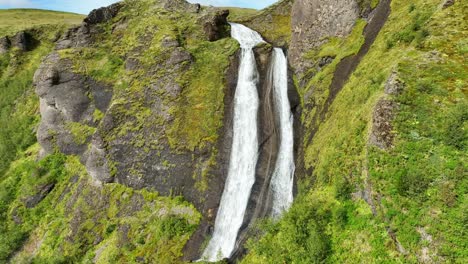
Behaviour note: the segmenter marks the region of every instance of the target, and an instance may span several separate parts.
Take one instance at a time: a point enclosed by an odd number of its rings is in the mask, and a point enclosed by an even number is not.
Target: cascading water
[[[257,87],[259,74],[256,66],[256,62],[253,49],[257,44],[264,42],[259,34],[242,25],[231,23],[231,35],[239,42],[242,49],[237,88],[235,93],[234,106],[233,140],[228,175],[216,219],[213,236],[203,254],[202,259],[208,261],[216,261],[221,259],[230,257],[235,246],[237,235],[242,224],[250,195],[252,187],[255,181],[255,172],[258,155],[258,141],[257,114],[259,106],[259,101]]]
[[[288,95],[287,60],[283,51],[279,48],[275,48],[273,52],[272,64],[273,70],[272,79],[273,77],[273,88],[276,112],[279,116],[280,129],[280,145],[274,171],[271,179],[270,188],[272,195],[272,216],[276,218],[280,216],[283,212],[289,208],[293,201],[293,186],[295,165],[293,148],[294,144],[293,139],[293,117],[291,111]]]

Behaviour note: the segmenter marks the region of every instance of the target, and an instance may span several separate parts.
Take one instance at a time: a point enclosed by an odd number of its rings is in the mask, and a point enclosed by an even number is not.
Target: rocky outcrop
[[[59,39],[56,45],[57,50],[65,49],[75,47],[84,47],[90,45],[94,41],[93,36],[97,34],[102,30],[96,27],[97,24],[106,22],[112,19],[117,16],[119,12],[123,5],[122,3],[115,3],[115,4],[97,9],[94,10],[86,17],[81,25],[77,27],[69,29],[67,33],[63,35],[61,39]]]
[[[296,73],[300,75],[306,68],[311,67],[302,57],[304,53],[325,43],[327,37],[343,37],[348,35],[351,31],[355,22],[358,18],[360,12],[359,7],[355,0],[331,0],[327,1],[311,0],[298,0],[294,2],[292,9],[292,37],[290,45],[289,55],[290,65],[294,68]]]
[[[372,131],[369,139],[369,143],[382,149],[386,149],[392,146],[394,138],[393,127],[391,123],[394,117],[395,111],[397,106],[395,102],[388,100],[383,99],[378,101],[373,114]]]
[[[227,18],[229,14],[229,10],[221,10],[212,15],[208,15],[208,16],[209,17],[205,18],[204,27],[205,35],[209,41],[215,41],[230,36],[230,27],[228,23]]]
[[[23,31],[22,31],[18,33],[11,39],[12,46],[18,48],[19,50],[26,51],[30,49],[31,45],[31,36],[27,33]]]
[[[0,54],[3,54],[8,52],[11,46],[11,42],[9,38],[6,36],[1,38],[0,39]]]
[[[62,60],[58,53],[52,53],[46,57],[44,61],[35,74],[34,79],[34,84],[40,99],[40,110],[42,119],[37,132],[37,138],[43,150],[41,154],[52,153],[57,147],[62,153],[81,155],[87,148],[87,144],[90,138],[76,139],[83,137],[82,131],[72,131],[71,126],[74,122],[81,125],[95,128],[97,124],[93,116],[95,111],[106,112],[112,96],[112,92],[109,87],[93,80],[70,71],[72,67],[70,61]]]
[[[107,22],[116,16],[122,7],[122,3],[116,3],[106,7],[100,7],[102,8],[92,10],[90,14],[84,19],[84,23],[91,25]]]
[[[377,147],[383,149],[387,149],[393,146],[393,143],[395,135],[393,131],[393,127],[392,122],[395,116],[398,105],[391,97],[400,94],[404,89],[404,83],[400,80],[396,71],[393,71],[389,77],[386,83],[384,88],[385,96],[379,100],[374,108],[371,133],[369,139],[369,144]]]
[[[21,51],[29,51],[33,49],[35,45],[34,45],[36,41],[32,36],[32,35],[25,31],[21,31],[12,36],[5,36],[0,38],[0,54],[3,54],[7,52],[12,48],[16,48]]]

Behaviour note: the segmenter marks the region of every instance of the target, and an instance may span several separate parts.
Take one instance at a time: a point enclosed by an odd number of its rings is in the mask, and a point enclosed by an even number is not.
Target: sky
[[[116,0],[0,0],[0,9],[11,8],[34,8],[54,10],[71,12],[83,14],[88,14],[93,9],[109,5],[118,1]],[[189,2],[198,3],[205,5],[222,6],[233,6],[260,9],[270,5],[278,0],[189,0]]]

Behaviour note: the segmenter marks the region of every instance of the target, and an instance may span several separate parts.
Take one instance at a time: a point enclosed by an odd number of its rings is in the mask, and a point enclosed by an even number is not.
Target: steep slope
[[[182,193],[204,213],[204,220],[199,230],[203,236],[216,209],[224,180],[222,172],[217,172],[214,179],[210,176],[214,169],[222,171],[228,150],[221,142],[229,142],[229,134],[224,134],[223,125],[226,98],[226,112],[230,111],[231,79],[235,81],[235,73],[229,74],[229,68],[236,69],[234,56],[239,44],[228,38],[215,42],[210,42],[230,35],[225,13],[180,1],[138,1],[119,4],[93,11],[80,25],[65,32],[47,31],[47,48],[42,48],[42,39],[28,32],[9,42],[2,65],[2,71],[12,77],[23,77],[17,72],[13,72],[16,61],[12,55],[23,47],[18,44],[35,43],[21,51],[25,58],[24,65],[34,64],[18,86],[4,83],[16,96],[6,103],[13,105],[17,96],[25,90],[31,99],[29,105],[23,105],[17,99],[16,104],[28,119],[21,127],[15,126],[4,133],[11,137],[11,133],[26,130],[12,139],[26,142],[5,142],[1,147],[18,149],[19,159],[11,164],[5,164],[0,193],[2,211],[1,260],[66,262],[93,261],[100,263],[138,261],[174,263],[180,261],[182,249],[201,220],[198,211],[180,198],[162,198],[158,194],[174,197]],[[37,132],[40,147],[36,145],[24,152],[27,147],[34,143],[34,129],[38,120],[37,112],[38,102],[31,89],[32,75],[42,59],[42,63],[34,77],[34,84],[40,100],[41,122]],[[196,257],[203,237],[197,240],[195,235],[195,245],[187,248]],[[45,56],[53,47],[56,40],[55,51]],[[42,160],[38,163],[34,162],[38,154]],[[13,158],[8,149],[4,151]]]
[[[467,167],[467,107],[466,28],[464,24],[466,5],[463,1],[404,1],[392,0],[390,6],[390,14],[386,23],[382,12],[389,1],[381,1],[372,12],[364,12],[359,2],[342,1],[338,4],[334,1],[296,1],[292,9],[303,14],[302,18],[293,12],[293,34],[290,53],[291,65],[295,69],[298,88],[303,100],[303,140],[297,163],[304,163],[298,174],[299,194],[290,212],[279,223],[266,223],[261,230],[266,230],[266,235],[254,238],[249,244],[250,253],[242,263],[373,263],[377,262],[394,263],[462,263],[467,261],[467,240],[463,230],[466,221]],[[368,43],[368,34],[374,34],[373,20],[384,24],[373,43]],[[330,16],[325,8],[317,8],[321,4],[332,7]],[[339,65],[347,65],[348,77]],[[337,77],[343,85],[334,85]],[[325,13],[314,13],[317,9]],[[347,12],[337,12],[341,8]]]

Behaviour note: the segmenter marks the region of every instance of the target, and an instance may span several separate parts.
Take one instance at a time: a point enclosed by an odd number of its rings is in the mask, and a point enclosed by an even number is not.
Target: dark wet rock
[[[3,54],[8,52],[11,46],[11,42],[9,38],[6,36],[0,38],[0,54]]]
[[[28,208],[32,208],[36,206],[38,204],[52,191],[55,186],[54,182],[49,184],[44,185],[37,187],[38,191],[35,195],[29,196],[24,200],[25,206]]]
[[[369,143],[382,149],[386,149],[391,147],[395,136],[393,132],[393,127],[392,123],[397,105],[394,101],[383,99],[379,101],[375,107],[373,115],[372,130],[369,140]]]
[[[91,25],[106,22],[110,20],[116,16],[122,7],[122,3],[116,3],[106,7],[100,7],[102,8],[92,10],[88,16],[83,21]]]
[[[205,19],[204,26],[205,35],[209,41],[215,41],[230,36],[230,26],[228,23],[227,18],[229,14],[229,10],[220,10],[222,11],[217,11],[214,15],[210,15]]]
[[[442,7],[444,8],[444,9],[449,7],[455,4],[455,0],[445,0],[445,2],[444,2]]]

